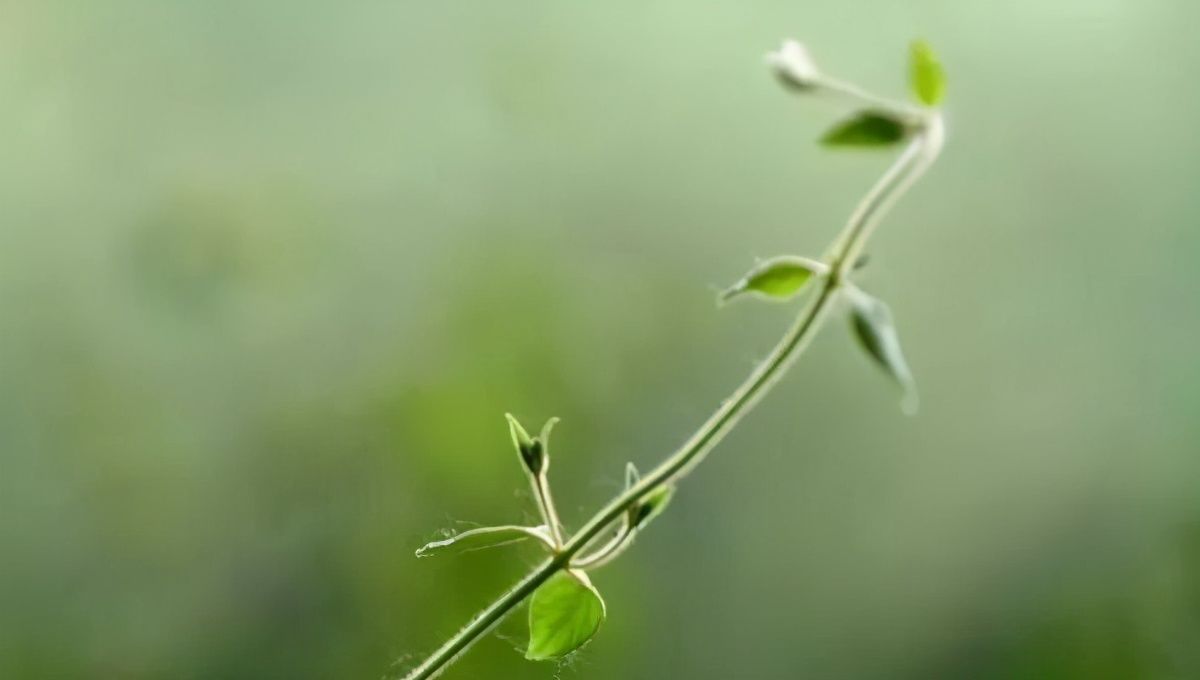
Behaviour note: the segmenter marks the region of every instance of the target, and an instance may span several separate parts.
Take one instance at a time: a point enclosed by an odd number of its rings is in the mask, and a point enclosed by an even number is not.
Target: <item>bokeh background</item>
[[[446,678],[1200,678],[1200,257],[1199,5],[1183,0],[1090,0],[798,2],[364,2],[8,0],[0,3],[0,676],[7,678],[375,678],[400,676],[537,558],[528,547],[417,561],[412,551],[444,530],[532,518],[501,414],[512,410],[533,427],[557,414],[553,477],[567,522],[576,525],[619,488],[627,459],[648,468],[692,432],[789,323],[789,308],[746,303],[716,311],[713,292],[765,255],[819,254],[888,155],[824,152],[811,142],[843,109],[781,92],[760,59],[788,35],[804,39],[825,69],[886,93],[902,95],[907,41],[927,37],[949,69],[950,142],[943,160],[880,230],[862,284],[891,303],[924,397],[919,417],[902,417],[894,394],[835,322],[785,381],[685,484],[668,511],[624,559],[595,575],[611,617],[591,646],[563,666],[524,663],[520,614],[478,645]]]

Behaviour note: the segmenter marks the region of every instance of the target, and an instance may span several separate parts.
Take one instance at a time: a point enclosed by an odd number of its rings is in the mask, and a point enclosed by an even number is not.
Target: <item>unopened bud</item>
[[[785,84],[796,89],[807,90],[816,87],[819,83],[821,75],[815,63],[802,43],[790,39],[784,41],[780,49],[767,55],[767,63],[774,71],[777,77]]]
[[[510,414],[506,414],[514,447],[527,470],[535,476],[539,475],[546,469],[546,459],[544,446],[538,438],[531,438],[517,420]]]

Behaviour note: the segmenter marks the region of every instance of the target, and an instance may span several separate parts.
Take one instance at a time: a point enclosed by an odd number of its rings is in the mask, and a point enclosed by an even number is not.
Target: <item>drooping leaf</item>
[[[552,545],[547,528],[543,526],[533,527],[506,525],[507,526],[484,527],[465,531],[445,539],[428,543],[417,550],[415,555],[419,558],[428,557],[439,554],[462,553],[505,545],[531,538],[535,538],[548,545]]]
[[[791,256],[781,256],[762,262],[736,283],[720,293],[719,302],[724,303],[745,294],[752,293],[769,299],[786,300],[796,295],[813,276],[823,276],[829,268],[823,263],[801,257]]]
[[[899,143],[909,136],[911,128],[903,119],[883,111],[873,110],[866,110],[856,113],[851,117],[836,124],[819,139],[822,145],[834,147],[885,147]]]
[[[605,604],[585,573],[578,570],[558,572],[539,587],[532,596],[529,607],[530,640],[525,657],[531,660],[545,660],[559,658],[576,650],[588,642],[598,629],[606,615]]]
[[[936,106],[944,99],[945,85],[945,76],[943,68],[937,56],[926,42],[919,40],[912,43],[910,49],[909,79],[912,90],[919,101],[928,106]]]
[[[650,521],[656,517],[666,508],[674,494],[674,486],[662,486],[645,498],[638,506],[633,518],[632,525],[637,529],[643,529]]]
[[[531,438],[515,417],[510,414],[504,414],[508,422],[513,444],[523,464],[532,475],[536,476],[542,473],[546,467],[546,458],[543,444],[539,439]]]
[[[915,412],[917,405],[917,395],[915,382],[903,354],[890,310],[886,304],[857,288],[852,287],[847,290],[850,303],[852,328],[861,345],[874,360],[904,391],[905,397],[902,406],[907,413]]]

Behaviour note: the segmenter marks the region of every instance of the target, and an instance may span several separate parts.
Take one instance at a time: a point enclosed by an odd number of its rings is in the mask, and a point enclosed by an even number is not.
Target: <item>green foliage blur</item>
[[[593,575],[609,614],[595,641],[563,665],[524,661],[524,615],[514,616],[467,655],[445,678],[1060,679],[1200,677],[1200,280],[1200,135],[1198,4],[1181,0],[566,3],[10,0],[0,4],[0,678],[373,678],[400,676],[538,558],[533,546],[416,560],[413,551],[445,530],[534,519],[503,413],[534,423],[559,415],[552,476],[565,522],[574,527],[621,486],[626,460],[646,470],[683,440],[768,349],[791,317],[784,305],[714,305],[714,295],[763,256],[819,256],[888,154],[826,152],[814,140],[846,111],[783,91],[760,60],[786,36],[804,40],[823,70],[901,97],[909,40],[926,37],[946,66],[949,142],[943,159],[882,227],[859,280],[890,304],[923,399],[920,416],[907,418],[842,321],[832,324],[784,382],[680,489],[671,507],[619,562]]]

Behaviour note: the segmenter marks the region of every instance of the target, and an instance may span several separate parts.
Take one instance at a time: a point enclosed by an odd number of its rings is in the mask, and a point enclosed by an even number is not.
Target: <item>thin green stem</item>
[[[550,534],[557,547],[563,546],[562,526],[553,499],[546,472],[542,471],[536,478],[535,485],[535,494],[538,499],[539,507],[549,528]]]
[[[929,168],[939,155],[944,142],[944,124],[940,114],[931,111],[922,118],[922,131],[909,145],[856,208],[843,232],[835,243],[831,265],[833,272],[831,279],[843,280],[853,268],[870,236],[886,212],[916,181]]]
[[[603,531],[659,487],[675,482],[693,469],[781,378],[822,326],[852,271],[853,265],[882,216],[936,158],[941,148],[944,134],[940,116],[934,112],[920,112],[920,128],[914,139],[862,199],[833,245],[828,258],[830,273],[821,279],[820,287],[768,356],[701,427],[675,452],[636,483],[611,500],[601,509],[552,556],[535,568],[406,676],[404,680],[424,680],[437,676],[473,643],[487,633],[557,571],[568,568],[572,560]],[[905,104],[903,114],[913,110]]]
[[[632,542],[637,530],[630,521],[630,513],[628,510],[624,515],[619,527],[612,537],[600,547],[585,555],[580,555],[570,563],[570,567],[588,570],[597,568],[611,561],[621,554]]]
[[[882,97],[867,91],[852,83],[836,79],[823,74],[817,78],[815,85],[818,89],[842,97],[858,101],[872,107],[888,111],[912,118],[920,118],[923,113],[922,109],[904,102]]]

